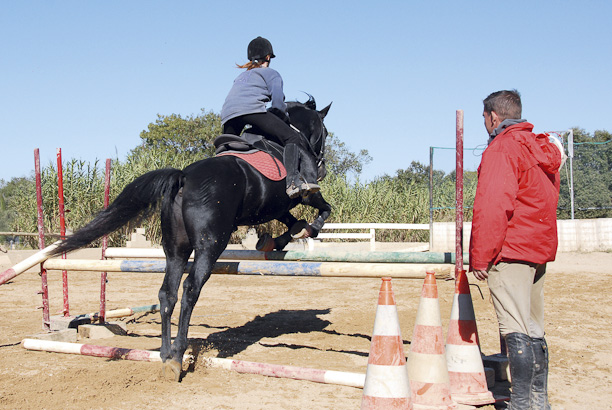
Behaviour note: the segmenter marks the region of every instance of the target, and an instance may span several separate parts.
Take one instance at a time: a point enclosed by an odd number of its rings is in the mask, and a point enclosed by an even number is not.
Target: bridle
[[[321,142],[323,141],[326,129],[324,125],[325,124],[321,124],[320,132],[313,144],[297,127],[290,123],[291,128],[292,128],[302,136],[302,139],[306,141],[307,147],[314,156],[316,158],[317,168],[319,168],[323,165],[324,161],[324,144]],[[314,147],[320,143],[320,149],[318,153],[316,152]]]

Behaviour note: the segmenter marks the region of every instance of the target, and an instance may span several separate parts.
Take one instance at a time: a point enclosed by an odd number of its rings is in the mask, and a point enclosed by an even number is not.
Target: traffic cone
[[[391,283],[391,278],[383,278],[380,290],[365,380],[361,406],[361,410],[395,409],[408,410],[412,409],[410,386],[400,329],[398,315]]]
[[[415,409],[447,410],[454,409],[458,406],[451,398],[449,376],[446,359],[443,334],[435,275],[434,271],[427,271],[418,308],[414,331],[407,363],[413,404]]]
[[[452,398],[458,403],[473,405],[482,405],[496,402],[488,388],[479,343],[477,328],[468,280],[465,270],[461,270],[456,279],[455,286],[455,292],[447,337],[446,352]]]

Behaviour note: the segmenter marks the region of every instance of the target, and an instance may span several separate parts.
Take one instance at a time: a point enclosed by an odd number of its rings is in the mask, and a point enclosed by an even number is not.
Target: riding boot
[[[523,410],[530,409],[530,401],[535,363],[532,339],[528,335],[521,333],[511,333],[505,336],[511,377],[511,392],[510,403],[506,410]]]
[[[299,196],[301,192],[300,190],[299,171],[299,149],[297,145],[291,143],[284,146],[284,164],[287,172],[286,181],[286,193],[291,198],[295,198]]]
[[[534,353],[535,367],[531,391],[531,410],[550,410],[551,407],[548,401],[547,389],[548,369],[549,356],[547,344],[545,338],[532,338],[533,349]]]
[[[318,172],[316,161],[306,149],[300,147],[300,167],[299,171],[300,175],[300,192],[303,197],[307,197],[307,196],[317,192],[320,190],[320,186],[317,184]]]

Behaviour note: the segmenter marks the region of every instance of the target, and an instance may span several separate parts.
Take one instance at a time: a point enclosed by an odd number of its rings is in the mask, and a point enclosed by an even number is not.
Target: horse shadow
[[[264,338],[275,338],[283,335],[316,332],[321,332],[332,323],[319,317],[330,313],[332,309],[309,309],[307,310],[280,310],[256,317],[252,320],[240,326],[232,327],[210,334],[205,338],[190,338],[189,343],[194,357],[203,350],[218,350],[218,358],[228,358],[244,351],[250,346],[258,343]],[[198,325],[206,327],[206,325]]]
[[[280,310],[257,317],[241,326],[233,327],[227,327],[220,331],[212,333],[205,338],[189,338],[192,355],[197,358],[200,353],[207,350],[217,350],[219,359],[231,357],[242,352],[252,345],[257,344],[266,347],[283,347],[296,350],[300,349],[323,350],[319,348],[306,345],[282,343],[262,343],[261,340],[265,338],[272,339],[283,335],[315,332],[319,332],[331,336],[347,336],[371,341],[371,335],[359,333],[345,333],[327,329],[331,322],[318,316],[330,314],[331,308],[325,309],[289,310]],[[340,353],[345,353],[368,358],[369,353],[355,350],[339,349],[328,347],[324,350]],[[200,327],[212,328],[207,325],[201,323]],[[410,344],[410,340],[403,340],[404,343]]]

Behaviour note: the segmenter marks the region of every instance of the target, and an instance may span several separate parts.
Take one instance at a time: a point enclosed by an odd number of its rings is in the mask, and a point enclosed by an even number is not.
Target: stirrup
[[[286,192],[289,197],[289,198],[293,199],[298,197],[299,195],[300,197],[301,192],[300,188],[299,188],[294,184],[292,184],[286,188]]]
[[[310,195],[320,191],[320,187],[318,184],[314,183],[303,182],[300,186],[300,193],[301,191],[303,197],[306,197]]]

